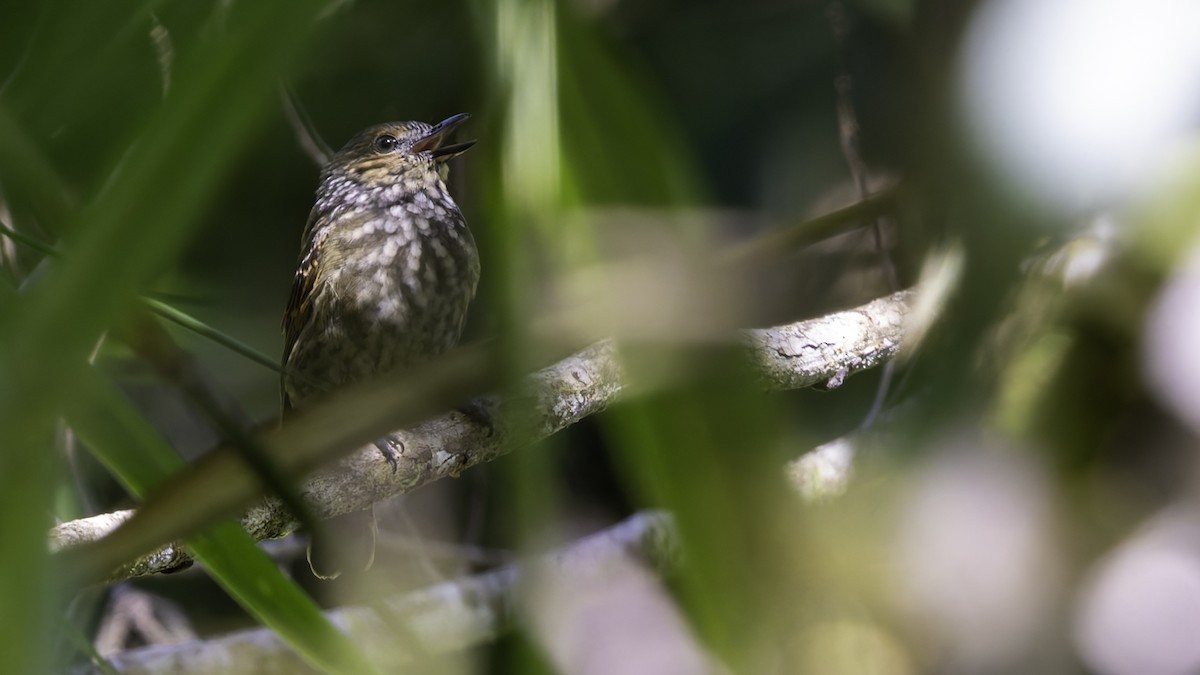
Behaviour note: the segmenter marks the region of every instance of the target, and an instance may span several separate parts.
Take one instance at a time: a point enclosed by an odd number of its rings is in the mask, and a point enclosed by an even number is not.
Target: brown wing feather
[[[310,301],[322,272],[317,254],[329,228],[319,227],[321,219],[314,208],[306,226],[303,238],[303,253],[291,286],[288,302],[283,316],[281,329],[284,334],[284,345],[282,362],[285,372],[288,368],[291,354],[300,333],[309,321]],[[284,413],[292,408],[281,376],[281,395]]]

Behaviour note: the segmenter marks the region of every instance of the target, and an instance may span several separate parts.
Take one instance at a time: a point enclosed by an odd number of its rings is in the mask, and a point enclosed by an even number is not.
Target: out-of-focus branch
[[[639,513],[608,529],[579,540],[569,546],[520,565],[511,565],[480,575],[437,584],[426,589],[382,600],[370,607],[350,607],[329,611],[328,616],[385,669],[394,669],[424,654],[444,653],[476,645],[497,635],[524,604],[521,588],[530,575],[544,572],[577,579],[629,557],[646,560],[657,569],[670,569],[678,564],[678,552],[672,520],[662,512]],[[244,672],[280,673],[311,672],[310,668],[270,630],[261,627],[211,639],[133,649],[110,657],[109,663],[118,673],[192,675],[226,673],[233,662]]]
[[[335,467],[319,472],[302,487],[302,492],[319,515],[328,516],[354,511],[500,456],[548,436],[608,407],[622,394],[625,381],[614,342],[605,339],[525,378],[522,395],[484,401],[494,418],[491,428],[460,412],[447,413],[395,434],[403,446],[396,470],[372,447],[367,447]],[[743,338],[750,359],[756,366],[767,389],[780,390],[819,385],[836,388],[850,374],[876,366],[897,354],[903,340],[904,319],[916,292],[904,290],[854,309],[775,328],[746,331]],[[69,548],[100,539],[133,514],[132,510],[66,522],[50,533],[55,549]],[[284,536],[298,527],[295,519],[276,499],[268,498],[251,507],[241,522],[259,540]],[[114,572],[113,578],[124,578],[171,569],[188,559],[187,549],[173,544],[137,558]],[[230,464],[229,471],[247,471],[245,467]]]
[[[761,263],[777,257],[783,252],[791,251],[822,240],[844,231],[856,224],[864,224],[895,209],[901,194],[901,185],[893,184],[880,189],[865,199],[789,226],[781,227],[769,233],[723,250],[720,260],[723,264],[734,266],[748,266]]]
[[[174,603],[128,584],[114,587],[110,606],[96,633],[95,648],[99,656],[104,657],[124,651],[127,644],[175,644],[196,639],[196,634],[183,611]]]

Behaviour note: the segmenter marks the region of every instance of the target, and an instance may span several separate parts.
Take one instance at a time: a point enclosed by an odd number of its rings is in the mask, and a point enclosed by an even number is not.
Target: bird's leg
[[[404,450],[404,445],[397,434],[389,434],[374,441],[374,445],[378,448],[391,467],[393,473],[398,472],[398,461]]]

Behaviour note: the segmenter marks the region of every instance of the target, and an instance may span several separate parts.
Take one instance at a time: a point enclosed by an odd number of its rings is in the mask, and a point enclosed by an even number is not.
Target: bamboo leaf
[[[237,522],[226,521],[190,538],[187,545],[219,584],[250,613],[275,631],[299,653],[316,666],[333,673],[376,673],[350,639],[329,622],[312,599],[280,570]],[[134,493],[141,496],[170,476],[185,468],[185,463],[148,423],[143,416],[94,370],[89,369],[76,383],[81,392],[80,402],[70,410],[67,421],[97,457]]]
[[[213,16],[200,41],[179,58],[171,93],[159,104],[146,108],[133,137],[116,147],[105,134],[111,129],[93,128],[90,106],[60,106],[55,103],[61,81],[47,75],[62,63],[61,54],[37,51],[21,75],[24,83],[45,83],[5,101],[0,110],[0,186],[17,191],[46,223],[64,233],[77,255],[53,261],[15,297],[0,317],[0,471],[5,505],[0,520],[7,555],[0,557],[0,594],[6,605],[0,616],[0,672],[44,673],[49,649],[52,579],[45,563],[45,534],[54,491],[53,433],[56,416],[76,399],[87,355],[107,329],[134,300],[138,291],[180,251],[245,138],[272,98],[274,82],[303,46],[324,4],[319,0],[238,2]],[[73,196],[58,180],[37,136],[26,128],[46,119],[86,128],[87,138],[107,141],[116,159],[96,184],[97,189],[76,211]],[[48,35],[38,45],[60,44],[77,33],[100,38],[76,43],[85,53],[71,60],[70,69],[97,89],[121,92],[123,72],[100,66],[107,36],[128,35],[144,16],[143,5],[126,13],[70,12],[47,24]],[[79,147],[79,163],[110,155],[98,147]]]

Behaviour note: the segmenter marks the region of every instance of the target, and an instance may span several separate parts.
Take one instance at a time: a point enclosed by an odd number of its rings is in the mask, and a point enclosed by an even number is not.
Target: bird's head
[[[470,117],[467,113],[462,113],[450,117],[435,125],[414,121],[384,123],[367,128],[356,135],[335,155],[326,169],[326,173],[340,173],[360,183],[378,186],[399,184],[408,190],[417,190],[436,180],[445,180],[448,172],[448,161],[469,149],[476,141],[448,144],[446,142],[458,126]]]

